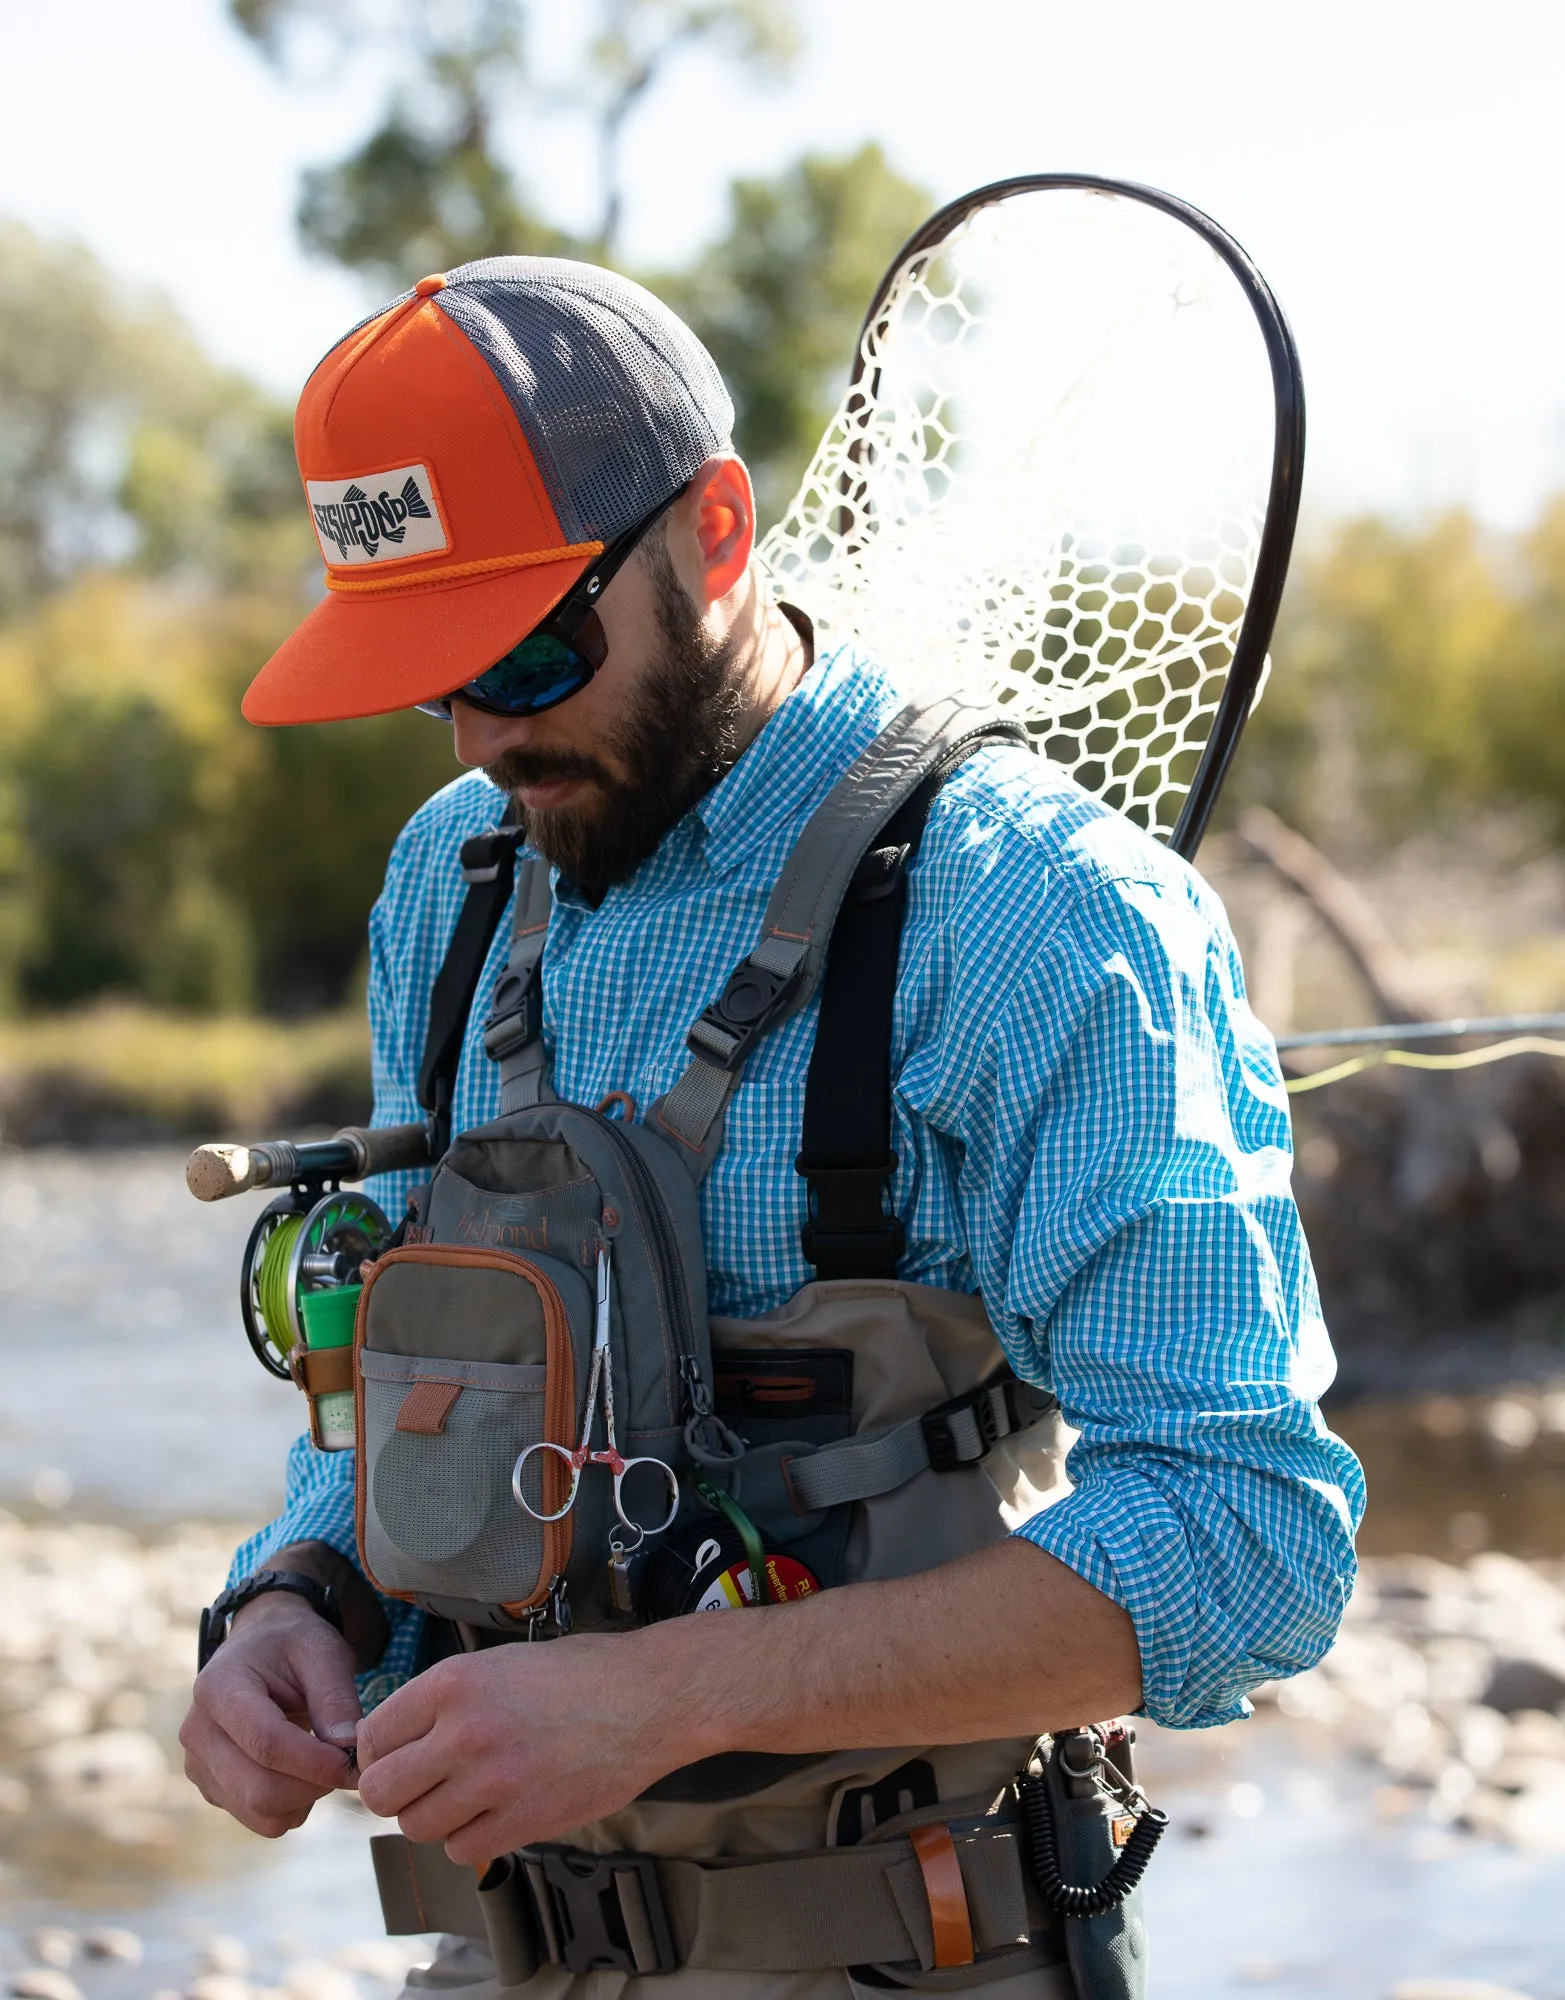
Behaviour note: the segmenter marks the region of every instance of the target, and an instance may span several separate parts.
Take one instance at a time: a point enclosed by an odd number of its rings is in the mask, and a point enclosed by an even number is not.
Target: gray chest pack
[[[484,1032],[503,1079],[501,1117],[451,1139],[392,1248],[367,1268],[355,1336],[358,1542],[370,1581],[450,1622],[466,1648],[802,1597],[841,1584],[915,1573],[997,1541],[1062,1488],[1055,1399],[1012,1374],[978,1300],[896,1279],[903,1229],[890,1207],[890,1029],[908,867],[939,784],[979,744],[1020,732],[949,699],[904,709],[858,759],[804,828],[768,902],[759,939],[689,1031],[690,1065],[642,1121],[554,1099],[541,1032],[540,963],[552,904],[548,876],[506,825],[463,845],[469,893],[434,991],[419,1094],[438,1128],[448,1119],[457,1055],[483,961],[515,880],[514,942]],[[390,1928],[447,1928],[487,1940],[503,1984],[526,1985],[543,1965],[657,1978],[660,1990],[773,1990],[776,1972],[821,1970],[821,1993],[840,1993],[842,1968],[866,1983],[1115,1999],[1141,1991],[1146,1965],[1136,1886],[1159,1828],[1132,1784],[1124,1735],[1080,1730],[1053,1740],[815,1756],[733,1755],[686,1766],[572,1844],[501,1857],[481,1883],[397,1835],[373,1843]],[[697,1186],[721,1144],[724,1112],[756,1042],[821,992],[799,1155],[803,1247],[817,1278],[778,1311],[744,1321],[709,1316]],[[743,1853],[793,1853],[811,1821],[829,1873],[811,1881],[731,1860],[737,1814]]]

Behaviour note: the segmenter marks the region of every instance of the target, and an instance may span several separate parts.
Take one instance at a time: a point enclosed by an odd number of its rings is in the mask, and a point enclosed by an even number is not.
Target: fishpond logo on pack
[[[426,465],[413,465],[345,481],[305,481],[316,533],[326,562],[337,566],[390,561],[414,555],[444,552],[449,545]]]

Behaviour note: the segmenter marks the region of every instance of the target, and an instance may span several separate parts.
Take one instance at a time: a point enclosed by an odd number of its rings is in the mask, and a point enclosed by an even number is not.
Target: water
[[[26,1516],[115,1521],[149,1533],[181,1519],[259,1523],[279,1502],[283,1455],[302,1424],[297,1392],[263,1374],[244,1343],[235,1302],[239,1252],[264,1196],[201,1208],[185,1193],[178,1148],[118,1153],[0,1154],[0,1503]],[[1147,1879],[1156,2000],[1262,1993],[1284,2000],[1387,2000],[1397,1982],[1421,1976],[1491,1980],[1542,2000],[1565,2000],[1565,1949],[1559,1944],[1565,1858],[1520,1853],[1412,1820],[1386,1819],[1374,1777],[1310,1733],[1273,1716],[1213,1733],[1143,1732],[1146,1769],[1177,1822]],[[205,1937],[224,1932],[250,1945],[261,1985],[282,1986],[305,1960],[317,1967],[311,2000],[370,2000],[393,1989],[368,1972],[319,1971],[332,1953],[377,1936],[380,1922],[364,1843],[375,1824],[351,1801],[328,1801],[302,1833],[268,1844],[208,1814],[169,1848],[73,1856],[32,1833],[0,1876],[0,1968],[31,1962],[24,1936],[35,1923],[130,1923],[147,1941],[142,1967],[76,1966],[86,2000],[136,2000],[189,1986]],[[1533,1396],[1531,1422],[1483,1404],[1383,1407],[1344,1422],[1368,1458],[1377,1544],[1451,1551],[1462,1539],[1516,1533],[1565,1551],[1552,1404]]]

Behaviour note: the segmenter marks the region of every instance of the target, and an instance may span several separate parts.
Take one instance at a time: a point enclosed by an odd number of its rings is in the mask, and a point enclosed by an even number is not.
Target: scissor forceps
[[[514,1464],[511,1483],[516,1502],[532,1518],[544,1524],[562,1519],[576,1503],[584,1467],[603,1464],[613,1473],[613,1508],[621,1526],[634,1534],[633,1550],[644,1538],[661,1532],[672,1524],[680,1504],[679,1478],[672,1467],[656,1457],[623,1458],[617,1447],[610,1342],[610,1301],[611,1255],[608,1241],[600,1241],[597,1258],[594,1341],[581,1438],[574,1450],[547,1439],[524,1448]],[[524,1468],[536,1453],[553,1453],[570,1467],[570,1485],[563,1505],[551,1513],[532,1505],[523,1490]],[[623,1505],[623,1485],[626,1475],[640,1467],[653,1468],[667,1483],[669,1502],[665,1517],[655,1524],[638,1522]],[[605,1447],[593,1450],[590,1442],[601,1383],[604,1414]]]

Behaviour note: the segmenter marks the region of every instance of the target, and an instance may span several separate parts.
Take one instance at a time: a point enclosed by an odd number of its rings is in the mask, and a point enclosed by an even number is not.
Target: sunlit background
[[[304,375],[350,324],[413,277],[497,249],[598,256],[654,286],[707,338],[729,378],[767,518],[780,515],[840,392],[864,307],[893,249],[940,201],[1009,173],[1069,168],[1153,182],[1207,208],[1252,252],[1294,323],[1310,402],[1309,481],[1270,683],[1199,861],[1235,916],[1257,1013],[1277,1032],[1565,1008],[1565,160],[1557,135],[1565,34],[1559,9],[1523,4],[1118,5],[631,0],[0,1],[0,1357],[0,1905],[5,1977],[22,2000],[388,2000],[407,1954],[378,1941],[361,1818],[334,1807],[278,1851],[227,1828],[182,1785],[173,1748],[196,1614],[242,1528],[272,1512],[298,1408],[243,1349],[233,1295],[250,1206],[197,1210],[179,1176],[192,1137],[299,1131],[364,1113],[363,923],[397,826],[451,772],[449,736],[419,717],[267,733],[240,722],[238,694],[320,587],[291,457],[290,406]],[[1324,1667],[1263,1695],[1255,1722],[1180,1740],[1147,1731],[1150,1780],[1177,1823],[1148,1880],[1157,2000],[1261,1990],[1292,2000],[1565,2000],[1565,1065],[1543,1053],[1449,1074],[1380,1067],[1297,1095],[1297,1183],[1342,1364],[1329,1412],[1370,1468],[1365,1584]],[[1171,467],[1146,465],[1145,492],[1174,491]],[[1295,1082],[1311,1083],[1328,1057],[1298,1052]]]

